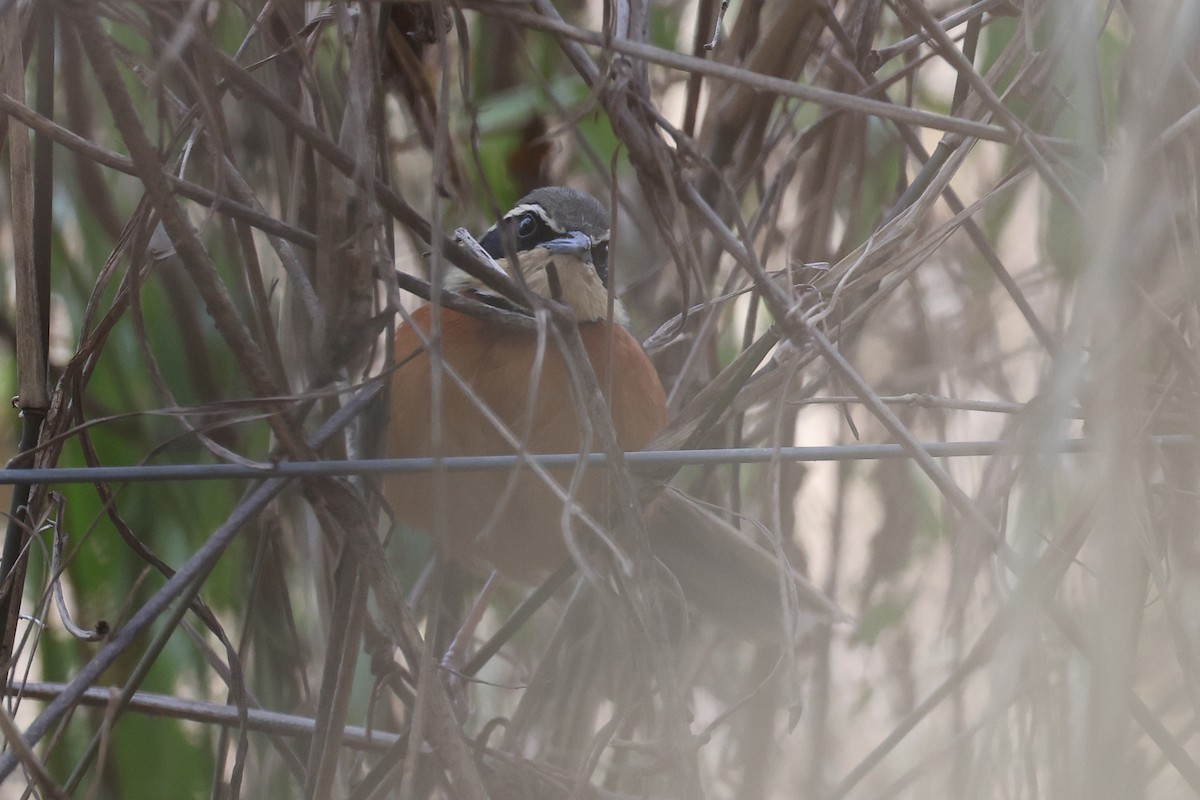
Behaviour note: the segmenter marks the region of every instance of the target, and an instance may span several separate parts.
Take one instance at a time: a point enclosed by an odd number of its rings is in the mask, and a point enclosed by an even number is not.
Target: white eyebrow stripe
[[[547,215],[544,209],[539,204],[522,204],[515,207],[504,216],[505,220],[520,216],[528,212],[533,212],[547,225],[557,232],[563,233],[567,232],[562,227],[554,223]]]
[[[503,221],[518,217],[529,212],[535,213],[545,224],[557,233],[571,233],[563,227],[550,219],[541,205],[537,204],[519,204],[503,216]],[[610,231],[606,231],[599,236],[589,237],[594,244],[608,242],[610,237]],[[494,225],[487,230],[490,232],[498,227]]]

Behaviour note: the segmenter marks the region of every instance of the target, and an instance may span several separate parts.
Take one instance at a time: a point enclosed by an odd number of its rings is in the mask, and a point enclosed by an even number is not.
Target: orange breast
[[[552,341],[547,343],[539,376],[534,374],[538,339],[533,333],[498,329],[469,316],[442,309],[442,350],[444,361],[470,385],[475,395],[534,453],[579,453],[581,436],[564,360]],[[447,473],[443,521],[449,554],[475,570],[496,569],[517,580],[534,583],[567,559],[562,530],[562,503],[532,470],[518,471]],[[619,443],[626,450],[641,449],[665,426],[666,398],[658,376],[639,344],[624,328],[594,321],[579,326],[583,343],[609,403]],[[421,351],[396,371],[392,385],[388,454],[392,457],[433,456],[430,358]],[[449,375],[442,376],[442,454],[446,456],[512,454],[516,451]],[[430,474],[392,475],[384,483],[384,493],[398,520],[432,533],[439,511]],[[576,495],[579,505],[603,523],[607,516],[606,479],[603,469],[591,467]],[[396,360],[400,363],[423,347],[417,333],[406,323],[396,334]],[[413,323],[429,334],[430,307],[423,307],[413,314]],[[570,483],[571,469],[552,471],[564,489]],[[613,370],[611,388],[607,369],[610,332]],[[574,529],[587,536],[578,521]]]

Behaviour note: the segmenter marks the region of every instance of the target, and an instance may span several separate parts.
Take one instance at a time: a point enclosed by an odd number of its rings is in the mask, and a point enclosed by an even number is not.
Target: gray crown
[[[520,200],[512,213],[516,213],[524,206],[539,206],[545,213],[545,219],[561,232],[579,231],[596,240],[603,239],[610,229],[610,219],[607,211],[601,203],[589,194],[571,188],[552,186],[535,189]]]

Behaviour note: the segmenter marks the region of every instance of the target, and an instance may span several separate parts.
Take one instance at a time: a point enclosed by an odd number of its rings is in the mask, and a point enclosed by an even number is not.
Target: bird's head
[[[479,244],[505,270],[516,277],[510,254],[516,259],[525,282],[536,293],[567,304],[583,322],[606,319],[608,306],[608,251],[610,231],[609,214],[601,203],[587,193],[564,187],[542,187],[528,194],[479,240]],[[479,282],[464,273],[459,273],[450,279],[451,287],[490,294]],[[615,321],[626,325],[626,316],[618,301],[614,310]]]

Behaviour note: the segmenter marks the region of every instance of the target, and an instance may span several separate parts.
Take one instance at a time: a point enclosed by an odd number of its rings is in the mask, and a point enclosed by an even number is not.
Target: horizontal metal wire
[[[20,483],[35,484],[252,479],[285,477],[339,476],[430,472],[438,462],[433,458],[405,458],[331,461],[283,462],[256,467],[237,464],[191,464],[32,469],[24,468],[0,469],[0,485]],[[852,444],[808,447],[703,449],[674,451],[633,451],[625,454],[627,461],[635,466],[671,466],[764,463],[772,461],[807,462],[889,459],[909,457],[909,451],[899,444]],[[529,458],[544,467],[571,467],[582,457],[578,453],[522,456],[511,455],[445,457],[440,462],[443,469],[452,472],[510,470]],[[937,457],[989,456],[1011,449],[1012,442],[991,440],[927,443],[922,446],[931,455]],[[1042,453],[1080,453],[1092,448],[1092,442],[1086,438],[1063,439],[1038,448]],[[1191,435],[1156,435],[1152,439],[1159,447],[1174,447],[1192,444]],[[587,456],[589,465],[604,465],[607,461],[606,455],[594,453]]]

